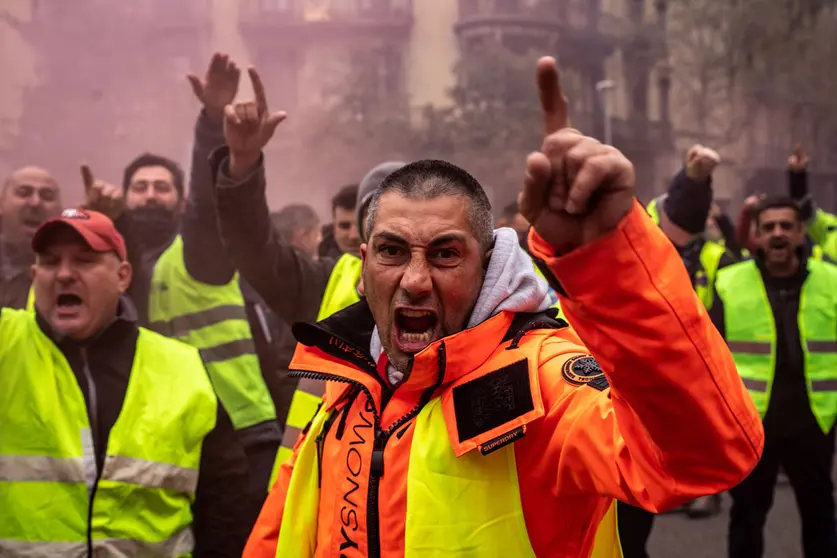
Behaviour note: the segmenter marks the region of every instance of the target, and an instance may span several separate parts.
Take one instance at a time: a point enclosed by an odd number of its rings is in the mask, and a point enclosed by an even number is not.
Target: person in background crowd
[[[320,239],[320,221],[314,209],[304,204],[293,204],[285,207],[270,216],[274,228],[282,240],[313,259],[317,257],[317,249]],[[267,383],[273,397],[277,412],[277,421],[284,426],[289,408],[298,382],[297,378],[289,378],[287,369],[296,346],[296,342],[291,332],[291,325],[270,310],[271,332],[280,350],[277,362],[277,373],[273,382]]]
[[[110,220],[98,212],[70,209],[43,224],[30,242],[37,257],[31,271],[35,293],[35,311],[0,309],[0,555],[48,558],[59,556],[184,556],[230,558],[240,556],[249,524],[242,519],[247,496],[247,462],[225,411],[218,401],[197,349],[138,327],[135,314],[123,296],[132,278],[124,241]]]
[[[788,188],[790,196],[799,206],[801,215],[806,226],[805,247],[807,255],[815,259],[824,259],[831,263],[837,262],[837,235],[833,233],[837,228],[837,217],[817,208],[808,190],[808,174],[807,169],[809,160],[801,144],[797,144],[793,154],[788,158]]]
[[[794,491],[802,520],[802,539],[805,558],[832,558],[837,555],[837,530],[835,524],[834,486],[831,478],[835,443],[834,426],[837,410],[837,267],[808,257],[803,247],[805,230],[798,204],[790,198],[769,198],[761,201],[753,215],[759,247],[753,259],[720,270],[716,284],[717,295],[710,314],[719,331],[726,339],[739,372],[764,421],[765,445],[762,459],[748,478],[730,491],[733,500],[729,526],[729,558],[760,558],[764,551],[763,528],[773,501],[773,494],[780,468],[784,470]]]
[[[716,243],[724,247],[735,261],[741,260],[743,256],[741,244],[739,244],[735,226],[727,214],[723,211],[718,203],[713,202],[703,235],[705,240]]]
[[[508,227],[516,231],[522,240],[527,235],[530,225],[520,213],[519,210],[518,201],[513,201],[504,208],[502,214],[497,221],[496,226],[497,228]]]
[[[540,59],[538,73],[546,132],[542,152],[529,156],[521,210],[534,227],[529,239],[535,257],[543,261],[578,334],[543,315],[550,301],[512,230],[494,230],[489,202],[481,186],[466,171],[442,161],[418,161],[391,173],[373,195],[367,219],[367,242],[362,247],[364,300],[315,325],[297,324],[293,331],[301,343],[290,369],[328,383],[323,404],[281,471],[245,550],[245,557],[337,555],[381,557],[407,555],[590,556],[601,520],[615,497],[656,511],[734,485],[757,464],[763,438],[760,423],[723,342],[705,313],[694,304],[694,294],[676,252],[635,201],[633,166],[616,150],[567,127],[567,108],[554,59]],[[262,87],[254,87],[257,101],[240,102],[227,110],[227,151],[219,166],[220,181],[242,181],[263,173],[261,152],[277,128]],[[580,341],[587,338],[596,359]],[[565,184],[554,177],[572,176]]]
[[[62,209],[59,186],[50,173],[38,167],[28,166],[14,170],[4,182],[0,191],[0,307],[26,308],[31,282],[30,268],[35,259],[29,244],[37,228],[48,219],[57,216]]]
[[[313,208],[306,204],[290,204],[279,211],[271,214],[271,220],[276,231],[283,240],[313,258],[318,257],[318,248],[321,244],[322,238],[320,220]]]
[[[252,504],[249,514],[253,520],[266,494],[281,437],[274,404],[262,372],[262,361],[267,374],[275,373],[275,356],[265,310],[249,296],[250,304],[244,299],[248,286],[241,281],[220,237],[208,163],[210,152],[223,144],[222,119],[224,106],[236,97],[241,72],[228,56],[216,52],[211,60],[204,78],[188,76],[193,92],[203,107],[197,120],[193,148],[189,195],[186,199],[183,171],[175,162],[155,154],[142,154],[126,167],[123,179],[125,213],[142,240],[141,268],[136,279],[142,283],[145,300],[136,305],[144,311],[150,328],[159,333],[185,341],[199,349],[216,390],[244,446],[250,465]]]
[[[759,204],[766,196],[764,194],[756,193],[746,198],[742,207],[736,227],[736,232],[738,244],[743,247],[742,255],[748,257],[758,250],[758,242],[754,225],[753,215]]]
[[[271,226],[267,201],[265,197],[266,183],[263,167],[253,160],[252,174],[231,177],[220,165],[229,150],[225,147],[213,153],[211,165],[216,177],[216,198],[221,232],[228,248],[228,254],[245,279],[252,285],[278,317],[288,324],[318,321],[361,300],[360,283],[360,258],[347,251],[336,260],[327,257],[314,259],[303,253],[281,238]],[[386,162],[375,167],[364,177],[356,191],[356,198],[351,204],[341,200],[345,187],[334,201],[335,231],[342,231],[342,250],[350,250],[360,242],[352,237],[365,217],[370,197],[385,177],[404,164],[397,162]],[[277,465],[287,458],[300,432],[313,416],[323,396],[322,384],[301,379],[292,399]],[[254,89],[264,93],[258,73],[251,69],[250,74]],[[355,208],[351,226],[347,226],[348,218],[344,210],[349,205]]]
[[[342,187],[331,200],[332,222],[323,227],[323,238],[318,249],[318,255],[322,258],[330,258],[337,260],[344,254],[359,255],[360,238],[356,220],[356,206],[359,185],[355,184]]]

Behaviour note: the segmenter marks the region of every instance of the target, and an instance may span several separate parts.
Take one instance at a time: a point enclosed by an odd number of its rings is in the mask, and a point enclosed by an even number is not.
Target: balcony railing
[[[606,37],[615,41],[629,40],[635,33],[637,29],[627,18],[601,11],[597,4],[589,0],[522,0],[507,2],[500,0],[460,0],[459,20],[456,27],[458,32],[485,26],[511,26],[545,30],[557,30]]]
[[[240,5],[242,20],[251,24],[261,21],[265,23],[292,25],[317,22],[352,23],[404,24],[412,21],[412,0],[243,0]]]

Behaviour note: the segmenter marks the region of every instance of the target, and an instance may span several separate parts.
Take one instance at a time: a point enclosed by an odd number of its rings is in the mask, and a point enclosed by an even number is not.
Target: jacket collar
[[[315,325],[298,323],[293,326],[294,335],[303,347],[295,353],[290,369],[332,375],[363,384],[372,392],[384,392],[390,389],[378,374],[376,364],[369,353],[372,332],[375,324],[366,300],[361,301]],[[399,390],[421,390],[451,384],[484,364],[500,346],[535,326],[542,325],[544,314],[530,314],[502,312],[478,325],[434,342],[414,357],[402,383],[398,385]]]

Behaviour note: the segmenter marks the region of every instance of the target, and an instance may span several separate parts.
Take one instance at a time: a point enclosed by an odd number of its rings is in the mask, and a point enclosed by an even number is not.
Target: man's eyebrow
[[[373,239],[377,241],[381,240],[403,245],[409,245],[408,241],[402,237],[394,233],[383,231],[374,234]]]
[[[437,247],[454,242],[461,242],[463,243],[467,241],[464,236],[460,234],[456,233],[448,233],[450,234],[445,234],[433,239],[429,244],[429,247]]]

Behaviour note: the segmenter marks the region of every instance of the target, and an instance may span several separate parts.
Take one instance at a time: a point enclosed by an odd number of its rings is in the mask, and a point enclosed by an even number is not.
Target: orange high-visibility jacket
[[[446,551],[434,547],[434,536],[449,537],[459,526],[445,523],[469,515],[455,490],[421,496],[433,509],[411,511],[408,490],[412,461],[446,448],[412,448],[422,408],[432,404],[442,411],[448,435],[434,443],[450,444],[456,460],[467,459],[478,467],[480,455],[512,450],[525,536],[535,557],[590,557],[596,529],[614,498],[658,513],[701,496],[723,492],[743,480],[759,460],[763,443],[762,423],[738,375],[730,353],[692,289],[687,273],[672,245],[637,203],[614,232],[558,258],[535,232],[529,233],[533,254],[544,261],[554,277],[548,279],[562,291],[561,306],[575,328],[562,327],[504,312],[475,327],[434,343],[416,356],[406,380],[392,391],[367,354],[373,319],[363,302],[315,326],[295,327],[300,344],[290,368],[307,376],[329,380],[319,423],[316,466],[294,467],[308,436],[303,432],[292,458],[283,466],[247,544],[245,558],[274,558],[283,527],[299,533],[299,491],[287,491],[302,479],[319,492],[308,536],[313,536],[309,556],[388,557],[421,556],[420,546],[431,556],[444,556]],[[457,541],[459,553],[493,556],[491,549],[467,547],[473,541]],[[474,542],[490,537],[493,523],[489,517],[474,534]],[[426,540],[416,541],[415,527],[419,521]],[[427,480],[426,463],[412,463]],[[497,517],[498,526],[509,518]]]

